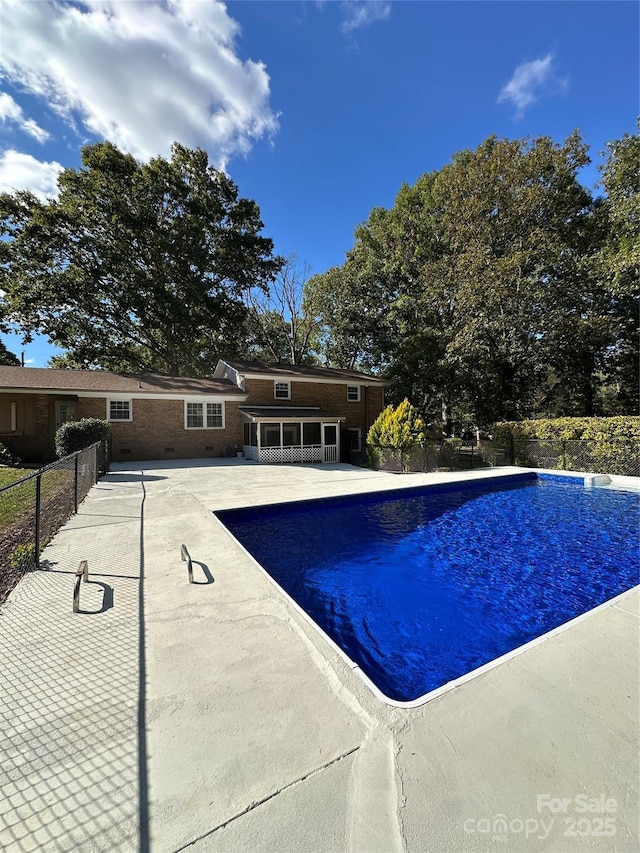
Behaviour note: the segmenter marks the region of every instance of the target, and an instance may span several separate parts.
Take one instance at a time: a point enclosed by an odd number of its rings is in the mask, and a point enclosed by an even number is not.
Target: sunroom
[[[337,462],[340,458],[340,425],[345,418],[322,410],[318,407],[293,408],[287,407],[254,406],[256,407],[238,407],[243,417],[243,449],[245,458],[267,463],[310,463]]]

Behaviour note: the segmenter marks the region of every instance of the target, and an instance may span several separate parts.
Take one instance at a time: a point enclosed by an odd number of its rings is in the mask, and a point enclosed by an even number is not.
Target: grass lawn
[[[1,488],[22,477],[34,472],[27,469],[13,468],[0,468],[0,488]]]
[[[35,477],[26,482],[5,491],[0,492],[0,529],[10,524],[21,516],[35,509],[36,481]],[[65,470],[51,470],[42,474],[41,497],[45,498],[66,480],[72,481],[74,472]],[[35,471],[16,468],[5,468],[0,470],[0,489],[32,473]]]

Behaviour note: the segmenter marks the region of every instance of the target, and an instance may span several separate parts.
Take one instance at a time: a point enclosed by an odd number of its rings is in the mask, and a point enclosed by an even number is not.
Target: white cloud
[[[169,153],[172,141],[206,148],[220,167],[234,154],[248,152],[253,141],[278,130],[277,117],[269,107],[269,77],[263,63],[250,60],[242,61],[236,54],[235,40],[240,29],[220,0],[145,0],[139,3],[116,0],[86,0],[81,4],[3,0],[0,10],[3,39],[0,69],[13,84],[43,99],[72,126],[80,125],[91,134],[111,141],[142,159]]]
[[[11,193],[17,190],[29,190],[42,200],[56,196],[58,192],[57,183],[57,176],[64,170],[59,162],[42,162],[31,156],[14,150],[6,150],[0,156],[0,192],[7,192]]]
[[[388,18],[391,11],[391,7],[390,3],[383,0],[343,0],[344,17],[341,28],[344,33],[349,33],[355,30],[369,25],[374,22]]]
[[[8,93],[0,92],[0,118],[3,122],[10,121],[15,123],[22,121],[23,116],[21,107],[17,103]]]
[[[11,122],[16,124],[24,131],[40,142],[46,141],[49,137],[49,133],[42,128],[32,119],[25,119],[21,106],[7,93],[0,91],[0,121],[5,122]]]
[[[32,119],[26,119],[22,125],[23,130],[29,134],[39,142],[42,143],[49,139],[50,135],[47,131],[42,128]]]
[[[497,101],[499,103],[505,102],[513,104],[516,109],[516,117],[521,117],[527,109],[544,94],[551,94],[566,88],[567,82],[556,76],[553,66],[553,58],[551,54],[547,54],[544,58],[526,62],[516,67],[513,76],[501,91]]]

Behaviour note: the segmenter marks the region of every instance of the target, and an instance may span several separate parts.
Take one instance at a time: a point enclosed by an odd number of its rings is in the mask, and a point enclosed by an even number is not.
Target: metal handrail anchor
[[[193,573],[192,560],[185,544],[181,544],[181,557],[182,561],[186,561],[189,579],[189,583],[193,583]]]
[[[80,588],[81,581],[87,582],[89,577],[88,566],[88,560],[82,560],[79,565],[78,569],[76,570],[73,597],[73,613],[79,613]]]

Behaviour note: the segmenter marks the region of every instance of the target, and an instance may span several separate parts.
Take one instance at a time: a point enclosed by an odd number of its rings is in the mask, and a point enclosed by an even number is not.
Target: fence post
[[[39,474],[36,478],[36,496],[35,519],[35,562],[37,566],[39,566],[40,544],[40,521],[41,499],[41,477]]]
[[[77,515],[78,509],[78,455],[76,452],[74,459],[74,510]]]

